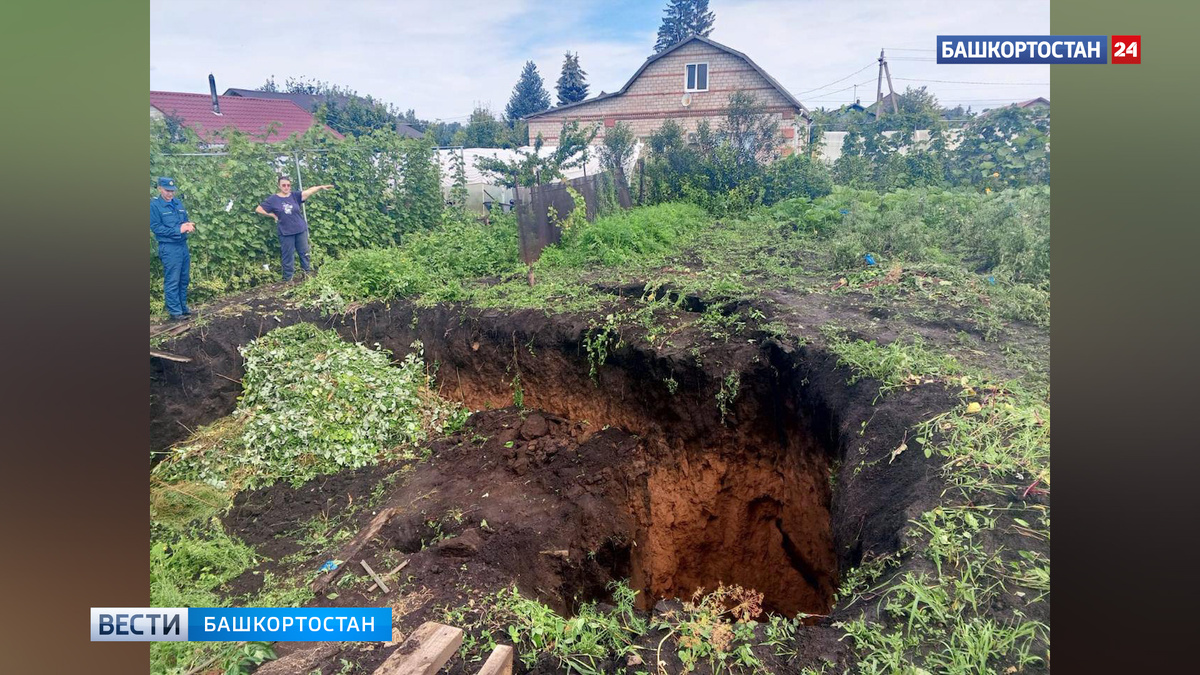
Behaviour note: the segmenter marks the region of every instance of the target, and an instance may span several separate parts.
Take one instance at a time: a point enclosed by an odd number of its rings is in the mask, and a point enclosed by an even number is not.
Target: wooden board
[[[370,577],[375,581],[374,585],[380,587],[384,593],[391,592],[385,583],[375,572],[365,560],[361,560],[360,564]]]
[[[167,352],[151,349],[149,356],[177,362],[190,362],[193,360],[189,357],[178,355]]]
[[[512,675],[513,671],[513,667],[514,651],[512,646],[504,645],[499,645],[492,653],[479,671],[477,675]]]
[[[409,564],[409,560],[405,560],[381,577],[382,582],[390,579]],[[367,590],[368,592],[372,592],[380,586],[374,582]]]
[[[397,509],[387,508],[374,517],[367,527],[358,533],[353,540],[343,547],[334,558],[344,561],[337,569],[325,573],[317,577],[312,586],[313,592],[321,593],[348,567],[352,560],[371,539],[377,535],[382,528],[394,514]]]
[[[463,630],[435,622],[425,622],[409,638],[402,643],[380,667],[374,671],[374,675],[433,675],[456,653],[463,641]]]

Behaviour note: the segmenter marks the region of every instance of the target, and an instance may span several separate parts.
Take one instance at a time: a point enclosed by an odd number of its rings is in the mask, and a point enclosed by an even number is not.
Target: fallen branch
[[[229,377],[222,374],[214,371],[214,375],[215,374],[220,377],[235,383],[242,385],[242,380]]]

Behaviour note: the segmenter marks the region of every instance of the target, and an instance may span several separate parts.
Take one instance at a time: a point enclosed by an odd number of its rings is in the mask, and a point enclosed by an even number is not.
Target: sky
[[[365,0],[317,1],[150,0],[150,90],[208,93],[207,75],[214,74],[219,94],[230,88],[256,88],[272,76],[281,84],[288,76],[328,81],[415,112],[422,119],[464,122],[477,104],[501,114],[526,60],[534,60],[552,97],[565,51],[578,52],[592,95],[618,90],[652,52],[666,0],[438,0],[433,2]],[[809,108],[834,108],[857,97],[866,105],[875,100],[879,51],[885,49],[895,89],[926,85],[943,105],[984,109],[1041,96],[1050,98],[1050,68],[1044,65],[937,65],[934,47],[937,35],[1050,35],[1049,0],[973,0],[969,2],[918,0],[709,0],[717,19],[710,38],[746,54]]]

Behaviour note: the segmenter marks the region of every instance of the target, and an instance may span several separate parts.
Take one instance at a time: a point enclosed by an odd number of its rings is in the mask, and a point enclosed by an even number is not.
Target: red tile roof
[[[268,140],[272,142],[282,141],[294,133],[303,133],[314,124],[314,116],[291,101],[247,98],[235,96],[218,96],[220,115],[213,113],[210,94],[150,91],[150,104],[163,113],[179,117],[205,140],[219,141],[218,131],[231,126],[249,135],[261,137],[271,122],[278,122],[279,126]],[[342,135],[325,126],[328,131],[340,139]]]

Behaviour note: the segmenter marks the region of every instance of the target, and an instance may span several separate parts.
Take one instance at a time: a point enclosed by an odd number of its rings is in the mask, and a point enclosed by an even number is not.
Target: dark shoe
[[[172,322],[180,322],[188,320],[189,317],[181,314],[171,314],[169,320]]]
[[[198,315],[200,313],[197,311],[193,311],[189,309],[190,310],[185,310],[182,314],[183,316],[188,317],[193,317]]]

